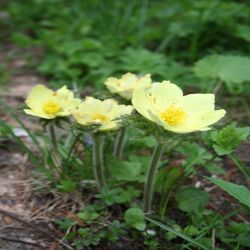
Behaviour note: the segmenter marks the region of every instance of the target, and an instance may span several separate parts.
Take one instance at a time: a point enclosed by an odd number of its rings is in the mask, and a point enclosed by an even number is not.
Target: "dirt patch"
[[[3,138],[0,142],[1,146],[0,151],[0,249],[9,250],[17,249],[22,250],[34,250],[47,249],[51,250],[60,249],[74,249],[62,241],[63,235],[57,235],[52,224],[52,220],[48,217],[41,219],[39,211],[42,211],[36,195],[33,200],[32,185],[32,167],[29,162],[27,155],[21,153],[16,150],[16,146],[12,141],[7,138]],[[3,104],[0,111],[1,119],[9,123],[13,126],[13,132],[19,137],[27,143],[28,147],[32,148],[32,144],[30,139],[27,134],[6,110],[5,105],[14,109],[22,105],[27,95],[33,86],[39,83],[44,83],[44,79],[40,77],[35,73],[27,69],[27,61],[22,58],[21,50],[14,46],[10,45],[3,47],[0,52],[0,57],[12,74],[8,83],[1,85],[0,99]],[[32,119],[28,119],[21,117],[22,121],[29,127],[35,127],[32,123]],[[18,56],[11,60],[8,53],[14,53]]]

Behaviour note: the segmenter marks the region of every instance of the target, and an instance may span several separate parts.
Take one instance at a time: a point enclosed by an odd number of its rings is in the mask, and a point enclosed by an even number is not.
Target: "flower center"
[[[61,108],[60,109],[60,105],[56,102],[54,101],[50,101],[48,102],[43,105],[43,109],[45,113],[52,115],[53,115],[59,112]]]
[[[96,122],[104,122],[108,120],[108,117],[102,114],[94,114],[92,117],[92,119]]]
[[[160,114],[161,119],[162,119],[167,123],[172,126],[174,126],[178,125],[182,123],[186,116],[186,113],[182,108],[171,105],[170,107],[165,110],[165,111]]]

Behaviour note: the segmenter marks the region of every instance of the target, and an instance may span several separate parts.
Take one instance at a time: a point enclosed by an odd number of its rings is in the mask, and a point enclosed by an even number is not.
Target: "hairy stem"
[[[51,123],[49,127],[50,134],[52,145],[53,156],[54,162],[56,168],[57,174],[56,172],[57,176],[58,179],[61,173],[61,159],[58,149],[57,137],[56,134],[54,124]]]
[[[99,193],[101,190],[105,185],[106,184],[105,179],[104,169],[103,152],[104,138],[102,135],[94,134],[92,135],[93,141],[93,169],[94,175]]]
[[[113,154],[120,160],[122,159],[124,146],[125,141],[126,137],[126,132],[127,130],[124,126],[118,133],[116,137],[115,143],[114,146]]]
[[[161,157],[164,148],[164,144],[158,144],[155,148],[153,154],[150,165],[149,166],[146,179],[144,190],[143,205],[144,212],[146,213],[150,212],[151,208],[154,191],[154,186],[155,178],[159,161]]]
[[[77,137],[76,135],[72,143],[71,144],[70,148],[67,155],[67,159],[66,157],[67,160],[71,158],[71,155],[74,150],[76,145],[80,139],[81,135],[82,134],[78,134]]]

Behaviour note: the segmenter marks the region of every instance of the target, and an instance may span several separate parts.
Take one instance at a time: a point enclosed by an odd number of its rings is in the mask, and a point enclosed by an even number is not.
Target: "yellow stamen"
[[[61,109],[59,104],[57,102],[53,101],[50,101],[48,102],[43,105],[43,109],[45,113],[52,115],[57,114],[60,110]]]
[[[96,122],[104,122],[108,120],[108,117],[102,114],[94,114],[92,117],[92,119]]]
[[[165,122],[172,126],[174,126],[178,125],[182,123],[186,116],[186,112],[182,109],[184,108],[177,107],[173,105],[172,105],[165,110],[167,111],[162,112],[160,116]]]

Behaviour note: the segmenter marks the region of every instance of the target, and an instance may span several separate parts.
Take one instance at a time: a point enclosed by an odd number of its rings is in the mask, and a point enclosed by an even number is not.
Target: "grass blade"
[[[8,124],[1,120],[0,121],[0,125],[3,129],[6,134],[10,136],[17,144],[24,153],[27,153],[31,161],[36,164],[40,164],[39,163],[36,156],[33,153],[22,141],[18,136],[16,136],[12,129]]]
[[[205,246],[201,244],[195,240],[183,233],[175,231],[174,229],[155,220],[148,217],[145,217],[145,219],[158,226],[165,230],[175,234],[176,235],[187,241],[192,244],[205,250],[210,250],[212,249],[208,248]]]

